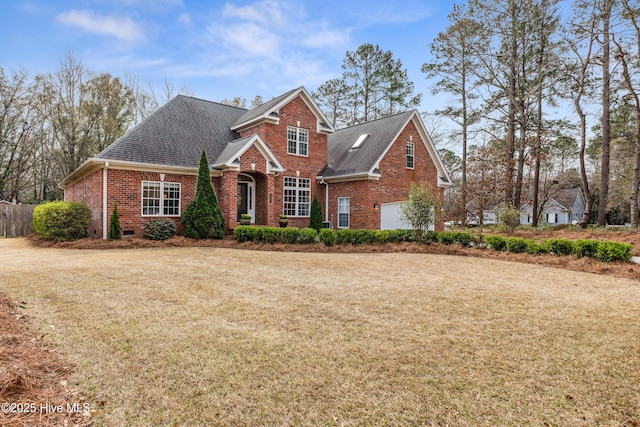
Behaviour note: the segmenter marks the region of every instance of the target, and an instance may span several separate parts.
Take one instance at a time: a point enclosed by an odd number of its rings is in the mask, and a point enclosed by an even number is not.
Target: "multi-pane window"
[[[406,167],[410,169],[414,169],[414,162],[415,146],[413,142],[407,142],[406,145]]]
[[[287,153],[292,154],[306,156],[308,155],[308,130],[296,127],[288,126],[287,131]]]
[[[142,181],[142,215],[151,216],[180,216],[180,199],[181,183]]]
[[[338,197],[338,228],[349,228],[350,212],[350,197]]]
[[[284,177],[284,196],[283,213],[288,216],[310,216],[310,190],[311,180],[307,178],[288,177]]]

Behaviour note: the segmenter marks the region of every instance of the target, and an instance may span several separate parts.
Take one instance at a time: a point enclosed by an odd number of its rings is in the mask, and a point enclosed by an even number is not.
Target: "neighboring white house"
[[[559,224],[575,224],[581,220],[584,212],[586,202],[580,186],[558,190],[545,204],[539,219],[539,223],[546,223],[550,225]],[[521,207],[520,224],[531,224],[533,221],[532,208],[532,203],[527,203]]]

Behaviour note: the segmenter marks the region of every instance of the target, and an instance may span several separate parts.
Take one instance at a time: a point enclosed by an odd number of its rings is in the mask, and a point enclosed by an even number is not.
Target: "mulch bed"
[[[36,336],[29,331],[29,325],[19,306],[5,295],[0,292],[0,425],[7,427],[40,426],[90,426],[90,413],[82,413],[84,401],[75,391],[68,387],[68,379],[74,367],[40,337]],[[23,308],[25,303],[20,303]]]

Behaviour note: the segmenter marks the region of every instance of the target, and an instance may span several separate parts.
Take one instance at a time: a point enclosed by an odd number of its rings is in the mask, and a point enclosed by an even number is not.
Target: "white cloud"
[[[187,13],[183,13],[178,16],[178,20],[179,22],[188,26],[192,23],[190,15]]]
[[[226,3],[223,9],[223,17],[228,18],[240,18],[240,19],[264,24],[279,25],[283,24],[285,22],[285,18],[283,14],[283,4],[275,0],[264,0],[253,4],[241,7],[237,7],[231,3]]]
[[[113,16],[101,16],[91,11],[83,10],[73,10],[56,15],[56,20],[65,25],[78,27],[88,32],[105,35],[113,36],[119,39],[127,41],[141,41],[145,40],[145,35],[140,25],[129,18]]]

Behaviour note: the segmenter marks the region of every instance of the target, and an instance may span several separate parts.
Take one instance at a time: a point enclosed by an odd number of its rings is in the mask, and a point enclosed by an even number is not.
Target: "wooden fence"
[[[29,235],[32,231],[32,219],[34,210],[36,205],[15,205],[0,203],[0,237],[20,237]]]

